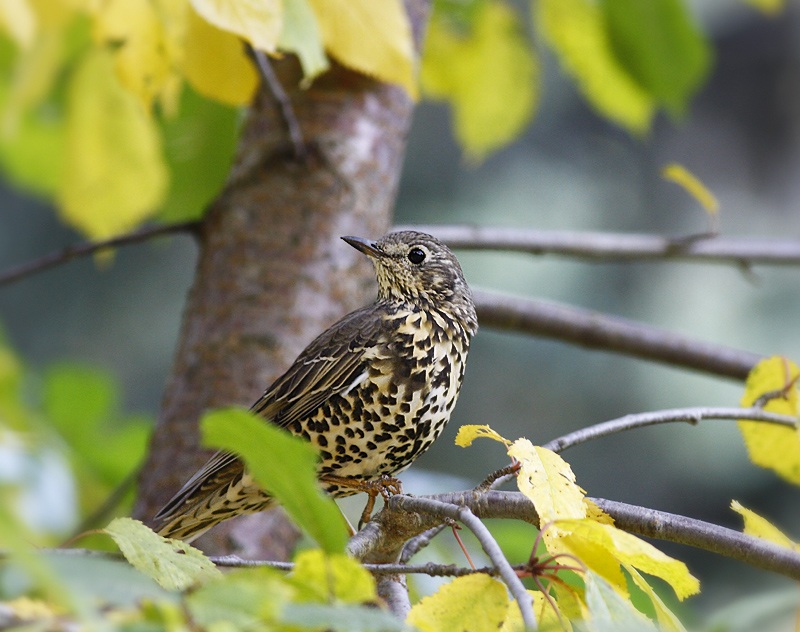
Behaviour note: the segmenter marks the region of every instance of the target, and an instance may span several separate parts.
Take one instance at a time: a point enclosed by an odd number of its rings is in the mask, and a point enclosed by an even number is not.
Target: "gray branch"
[[[601,262],[611,262],[623,260],[678,260],[725,264],[749,267],[755,264],[782,265],[800,265],[800,241],[774,238],[737,238],[707,235],[693,235],[674,238],[645,234],[558,231],[460,225],[417,225],[408,227],[397,226],[398,231],[409,228],[433,234],[454,249],[514,251],[537,255],[549,254]]]
[[[484,326],[531,335],[545,336],[589,348],[616,352],[722,376],[744,379],[755,364],[761,359],[759,355],[701,341],[617,317],[550,302],[479,290],[473,292],[480,324]]]
[[[792,428],[797,427],[798,419],[791,416],[767,412],[759,408],[697,407],[691,408],[673,409],[626,415],[626,416],[587,427],[552,440],[542,446],[555,452],[559,452],[594,439],[607,436],[628,430],[666,423],[683,422],[695,424],[703,420],[731,420],[744,419],[780,425]]]
[[[598,498],[590,499],[612,517],[618,527],[633,534],[660,540],[673,542],[719,554],[761,569],[772,571],[796,580],[800,580],[800,553],[740,532],[700,520],[656,510]],[[495,518],[518,519],[538,524],[538,517],[531,501],[520,492],[489,491],[476,498],[474,492],[461,492],[433,496],[441,502],[467,505],[478,518]]]

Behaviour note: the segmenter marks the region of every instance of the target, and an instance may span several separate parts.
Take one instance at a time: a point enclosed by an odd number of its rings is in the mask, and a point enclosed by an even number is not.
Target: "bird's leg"
[[[354,489],[368,494],[368,500],[359,521],[358,530],[365,524],[370,521],[371,515],[376,499],[379,494],[387,501],[392,495],[403,493],[401,480],[384,474],[378,478],[366,481],[354,478],[331,475],[325,475],[320,478],[320,482],[334,484],[345,488]]]

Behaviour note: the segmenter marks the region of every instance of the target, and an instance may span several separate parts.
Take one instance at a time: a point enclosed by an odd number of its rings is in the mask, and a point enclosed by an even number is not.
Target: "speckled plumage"
[[[429,235],[411,231],[388,234],[376,242],[354,237],[342,238],[374,261],[379,288],[377,301],[345,316],[315,339],[252,407],[252,411],[314,444],[320,453],[318,474],[367,481],[403,471],[439,436],[450,416],[459,393],[471,337],[477,331],[477,320],[471,295],[457,259],[448,248]],[[229,518],[266,509],[273,503],[271,497],[256,485],[235,456],[220,451],[194,475],[156,517],[160,534],[190,541],[214,525]],[[325,490],[337,498],[356,493],[354,489],[322,480]]]

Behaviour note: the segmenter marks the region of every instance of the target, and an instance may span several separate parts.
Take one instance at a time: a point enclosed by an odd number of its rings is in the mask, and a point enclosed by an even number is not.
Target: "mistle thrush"
[[[371,259],[377,272],[378,298],[374,303],[350,313],[317,337],[251,408],[253,412],[312,443],[319,452],[318,474],[324,489],[334,497],[344,497],[358,490],[342,481],[365,482],[402,472],[434,442],[448,422],[461,386],[471,337],[476,333],[478,325],[471,293],[455,255],[444,245],[428,234],[404,231],[389,234],[376,241],[355,237],[342,238]],[[222,520],[267,509],[275,501],[256,484],[235,455],[221,451],[212,457],[155,516],[160,535],[191,541]]]

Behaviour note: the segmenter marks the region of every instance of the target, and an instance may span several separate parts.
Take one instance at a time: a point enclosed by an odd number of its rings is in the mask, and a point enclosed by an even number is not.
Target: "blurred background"
[[[523,138],[478,166],[466,165],[452,136],[446,107],[421,102],[411,132],[396,213],[396,223],[465,223],[542,229],[641,232],[677,237],[704,231],[708,222],[695,200],[659,175],[668,162],[681,162],[702,180],[720,200],[721,232],[726,236],[800,237],[800,7],[791,1],[780,15],[770,19],[734,0],[697,1],[694,6],[713,42],[716,59],[712,75],[681,125],[662,117],[648,137],[636,140],[592,112],[546,52],[541,109]],[[507,463],[501,445],[480,441],[465,451],[452,443],[459,424],[488,424],[510,439],[525,435],[538,445],[571,430],[630,413],[686,406],[738,405],[744,384],[545,340],[484,330],[475,338],[463,391],[450,428],[405,478],[410,493],[462,490]],[[120,249],[109,263],[81,259],[0,290],[0,323],[12,348],[23,357],[32,373],[29,388],[35,398],[37,375],[56,361],[77,361],[105,369],[120,381],[124,410],[155,417],[172,359],[185,295],[192,278],[196,252],[188,235]],[[681,263],[586,263],[567,259],[510,254],[458,252],[469,282],[475,286],[562,302],[647,323],[700,339],[765,355],[782,354],[800,360],[800,334],[795,327],[800,309],[800,269],[758,267],[747,273],[731,266]],[[740,520],[728,507],[732,498],[764,515],[795,539],[800,539],[800,492],[749,463],[734,422],[707,422],[696,427],[678,425],[640,430],[577,447],[564,454],[588,494],[692,516],[740,529]],[[0,270],[83,240],[60,223],[50,208],[4,186],[0,190]],[[715,610],[750,593],[791,587],[788,580],[685,548],[661,547],[684,561],[703,580],[705,591],[689,606],[699,612]]]

